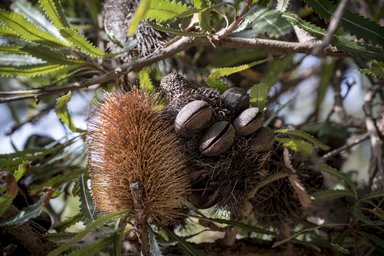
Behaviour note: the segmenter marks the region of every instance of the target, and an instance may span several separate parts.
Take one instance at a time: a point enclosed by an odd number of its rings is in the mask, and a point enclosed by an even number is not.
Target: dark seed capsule
[[[252,137],[250,144],[253,151],[258,152],[262,152],[270,150],[274,143],[274,133],[270,128],[266,127],[261,127]]]
[[[242,112],[250,106],[249,97],[244,89],[239,87],[233,87],[224,92],[222,96],[223,101],[226,109],[235,114],[236,115]]]
[[[203,155],[210,156],[215,156],[219,155],[224,152],[233,144],[235,135],[235,130],[233,126],[229,122],[225,121],[219,121],[212,125],[205,134],[202,138],[200,142],[199,150]]]
[[[264,118],[263,114],[261,113],[257,107],[253,107],[245,110],[233,121],[233,125],[237,133],[241,135],[246,136],[255,132],[260,128],[263,122]]]

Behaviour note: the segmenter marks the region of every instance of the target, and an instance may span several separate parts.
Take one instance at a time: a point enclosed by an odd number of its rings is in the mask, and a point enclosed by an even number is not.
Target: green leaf
[[[245,70],[254,66],[265,62],[272,59],[268,58],[270,59],[266,59],[253,62],[241,66],[229,68],[223,68],[217,69],[212,72],[208,78],[218,78],[223,76],[227,76],[241,71]]]
[[[343,224],[337,223],[339,224],[328,224],[320,225],[315,227],[304,229],[280,241],[276,242],[272,245],[272,248],[274,248],[286,242],[291,240],[291,239],[295,238],[301,234],[306,232],[313,231],[319,229],[323,227],[328,227],[345,226],[349,226],[349,224]]]
[[[40,59],[36,58],[32,56],[17,54],[10,54],[0,53],[0,68],[9,66],[10,67],[15,67],[28,66],[26,67],[46,65],[45,62]],[[4,75],[6,74],[1,74]]]
[[[214,36],[214,34],[205,34],[189,32],[186,32],[182,30],[178,30],[171,28],[164,27],[150,21],[145,21],[147,24],[151,26],[157,30],[175,35],[183,36],[196,37],[201,37]]]
[[[69,28],[64,28],[60,29],[60,34],[67,40],[71,43],[71,45],[81,50],[90,55],[103,58],[106,57],[113,57],[121,53],[112,54],[110,53],[106,53],[102,51],[89,42],[87,39],[80,35],[75,31]]]
[[[54,25],[59,29],[63,28],[64,27],[69,27],[69,24],[64,14],[61,4],[59,0],[39,0],[39,2],[41,6],[45,12],[49,17]]]
[[[253,107],[258,107],[259,109],[259,111],[263,111],[266,105],[268,94],[269,92],[267,87],[265,83],[261,83],[253,86],[250,91],[250,95],[251,99],[250,102]]]
[[[381,219],[384,220],[384,213],[370,209],[366,208],[363,208],[363,209],[368,211],[372,213]]]
[[[150,251],[152,256],[162,256],[162,254],[159,246],[155,237],[155,235],[151,228],[149,227],[147,228],[148,232],[150,248]]]
[[[29,161],[24,161],[19,165],[18,170],[16,170],[13,174],[14,177],[16,182],[18,182],[23,176],[28,169],[29,171],[30,166],[28,162]],[[6,186],[0,188],[0,195],[5,192],[6,188]]]
[[[140,4],[136,9],[136,11],[133,17],[132,19],[131,17],[130,23],[128,29],[128,35],[132,37],[135,33],[148,8],[150,7],[151,0],[143,0],[139,2],[141,3]]]
[[[359,43],[352,41],[346,39],[342,37],[334,35],[331,40],[331,45],[337,47],[338,49],[357,57],[362,58],[369,59],[384,60],[384,54],[382,49],[377,47]],[[281,16],[300,28],[301,28],[317,38],[322,39],[326,34],[326,30],[322,29],[295,16],[285,13]]]
[[[350,254],[349,250],[344,248],[338,244],[335,244],[331,243],[331,245],[339,251],[345,254],[349,254],[348,255]]]
[[[313,201],[324,201],[331,200],[343,197],[351,197],[355,198],[355,196],[351,191],[347,190],[326,190],[324,191],[316,192],[310,195],[315,198]]]
[[[349,31],[350,34],[355,35],[359,39],[363,39],[368,44],[370,40],[374,45],[384,45],[384,28],[378,24],[364,17],[346,10],[340,20],[339,25],[344,31]],[[337,7],[332,1],[324,0],[304,0],[308,5],[310,7],[327,23],[329,22]]]
[[[0,197],[0,218],[12,203],[16,195],[4,194],[4,195]]]
[[[268,126],[271,121],[288,105],[292,100],[291,98],[289,101],[288,99],[288,101],[284,103],[279,105],[278,109],[266,120],[263,124],[264,127]]]
[[[58,241],[60,240],[72,238],[78,234],[78,233],[67,232],[65,233],[51,233],[43,234],[43,238],[44,237],[52,241]]]
[[[309,143],[305,141],[301,140],[292,139],[288,138],[281,138],[275,137],[275,140],[283,144],[283,146],[287,147],[295,151],[297,151],[305,155],[309,155],[308,156],[312,154],[314,149],[312,145],[312,144]]]
[[[13,38],[17,38],[20,36],[17,33],[10,29],[0,24],[0,35],[2,38],[7,37]]]
[[[259,5],[255,5],[244,15],[245,19],[244,22],[240,25],[238,27],[230,36],[239,37],[255,38],[258,34],[262,34],[266,33],[272,37],[280,37],[286,35],[292,31],[292,25],[285,19],[281,17],[281,13],[279,13],[269,9],[260,7]],[[287,0],[280,0],[283,1],[289,1]]]
[[[37,65],[32,65],[16,67],[8,66],[0,66],[0,73],[2,76],[21,77],[19,76],[28,77],[33,77],[38,76],[52,72],[59,70],[67,66],[63,65],[53,65],[35,64]]]
[[[144,67],[139,73],[140,87],[145,90],[149,92],[154,92],[155,90],[152,82],[150,78],[149,74],[152,70],[151,67]]]
[[[329,150],[330,148],[330,147],[322,143],[315,138],[311,135],[302,131],[298,130],[281,129],[279,130],[273,131],[276,133],[280,133],[289,135],[293,135],[299,137],[300,137],[312,143],[317,146],[323,150]]]
[[[83,174],[79,176],[77,183],[79,187],[79,191],[78,194],[80,198],[81,205],[80,206],[80,210],[83,217],[83,220],[86,226],[90,225],[97,220],[97,214],[93,203],[93,199],[87,185],[87,181],[86,176]]]
[[[183,239],[170,230],[169,230],[163,226],[163,230],[167,233],[167,235],[178,242],[177,245],[182,249],[184,253],[190,256],[205,256],[197,250],[191,245],[189,244]]]
[[[366,195],[359,200],[360,201],[367,200],[379,197],[384,197],[384,190],[380,190],[382,191],[379,191]]]
[[[348,229],[345,230],[345,231],[334,238],[331,243],[333,245],[338,245],[342,248],[336,248],[339,250],[343,252],[344,253],[349,254],[349,251],[341,247],[343,245],[346,235],[347,237]]]
[[[351,180],[345,175],[334,168],[331,167],[325,164],[320,164],[316,166],[316,168],[317,170],[326,172],[345,181],[348,184],[352,191],[354,195],[355,199],[359,199],[358,198],[357,192],[355,186]]]
[[[198,14],[199,22],[199,24],[203,30],[208,32],[212,30],[211,23],[211,11],[209,10],[206,11]],[[195,8],[200,9],[206,8],[210,6],[211,4],[211,2],[207,0],[192,0],[192,2]]]
[[[21,48],[20,46],[8,45],[0,45],[0,52],[5,53],[20,53],[20,48]],[[5,65],[2,62],[0,63],[3,65]]]
[[[374,60],[372,63],[372,64],[370,69],[359,69],[358,71],[365,74],[371,75],[378,78],[384,78],[384,62],[380,61],[381,62]]]
[[[355,217],[359,220],[365,223],[370,224],[373,222],[363,214],[360,208],[360,204],[358,203],[356,203],[352,208],[352,212]]]
[[[81,221],[82,217],[82,216],[80,213],[76,215],[65,220],[60,223],[59,223],[52,228],[58,232],[62,232],[63,231],[67,228],[75,224],[80,221]]]
[[[87,61],[70,58],[65,57],[63,54],[53,51],[46,47],[42,46],[37,46],[33,47],[28,45],[20,49],[20,51],[24,52],[32,56],[43,60],[46,61],[51,64],[63,64],[67,65],[76,64],[93,65]]]
[[[318,93],[316,102],[316,106],[319,107],[323,101],[328,87],[329,82],[333,75],[334,74],[335,64],[336,63],[333,58],[324,58],[322,61],[321,72],[320,77],[320,81],[318,89]]]
[[[89,233],[94,229],[108,222],[113,219],[123,215],[124,214],[129,210],[124,210],[120,211],[114,212],[99,218],[99,219],[95,220],[92,224],[87,227],[82,231],[76,235],[73,239],[66,242],[65,244],[58,248],[48,254],[48,256],[57,256],[61,253],[65,251],[78,242]],[[113,237],[112,240],[113,242]]]
[[[379,246],[379,247],[374,246],[376,249],[380,249],[383,254],[384,252],[384,250],[381,248],[384,248],[384,240],[383,240],[376,236],[372,234],[368,234],[368,233],[362,231],[358,231],[359,235],[360,234],[369,241],[371,242],[371,244],[373,243]]]
[[[228,88],[228,87],[224,82],[217,78],[207,78],[206,82],[211,88],[215,89],[221,94],[223,94]]]
[[[19,214],[15,216],[15,217],[0,224],[0,226],[6,226],[20,224],[25,222],[32,218],[39,216],[43,210],[45,206],[44,202],[49,193],[47,193],[42,196],[41,197],[39,201],[32,205],[30,205],[22,209]]]
[[[30,2],[26,0],[16,0],[18,1],[14,1],[11,5],[10,8],[17,13],[21,14],[34,24],[41,28],[42,29],[48,32],[66,44],[67,43],[63,37],[60,34],[56,26],[52,24],[44,14],[40,12],[40,10],[32,6],[31,2]]]
[[[151,0],[148,8],[143,17],[143,19],[155,19],[160,22],[179,17],[184,17],[192,15],[194,13],[198,12],[198,10],[187,6],[188,5],[182,5],[181,1],[178,4],[175,0],[172,2],[165,0]]]
[[[5,26],[11,29],[23,38],[29,41],[35,42],[36,43],[43,44],[47,46],[55,48],[60,47],[60,48],[69,46],[47,32],[39,28],[22,15],[14,12],[8,12],[5,10],[0,10],[0,18]]]
[[[97,254],[108,246],[113,244],[114,240],[114,235],[112,235],[110,236],[98,241],[84,247],[83,248],[72,251],[71,253],[65,254],[65,256],[92,256]]]
[[[69,127],[72,132],[76,132],[78,130],[77,129],[73,123],[72,119],[68,111],[67,105],[68,103],[71,99],[71,91],[69,91],[68,94],[57,99],[56,104],[57,102],[57,105],[55,109],[56,115]]]
[[[289,0],[278,0],[278,2],[275,10],[279,12],[285,12],[285,11],[287,8],[289,4]]]
[[[281,77],[288,66],[292,61],[294,54],[289,54],[283,59],[284,60],[274,61],[270,64],[266,73],[267,74],[263,81],[262,82],[266,84],[268,87],[268,92],[281,78]]]

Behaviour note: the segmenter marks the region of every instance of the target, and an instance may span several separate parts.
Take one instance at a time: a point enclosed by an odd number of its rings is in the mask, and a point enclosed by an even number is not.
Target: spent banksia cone
[[[88,129],[87,141],[90,175],[92,183],[92,192],[96,209],[100,212],[112,212],[125,209],[133,209],[133,203],[129,184],[140,182],[144,185],[144,200],[142,212],[145,216],[155,222],[166,223],[175,219],[178,215],[175,209],[182,207],[182,200],[186,198],[188,194],[189,181],[184,170],[185,162],[176,143],[176,138],[162,119],[159,112],[155,107],[157,99],[156,97],[151,98],[144,92],[134,87],[130,93],[119,89],[112,93],[105,92],[90,106],[87,123]]]

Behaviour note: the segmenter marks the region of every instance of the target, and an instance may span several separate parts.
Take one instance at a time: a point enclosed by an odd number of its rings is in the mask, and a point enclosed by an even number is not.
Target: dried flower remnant
[[[112,212],[124,209],[133,209],[133,203],[129,184],[140,181],[144,185],[145,197],[142,213],[155,222],[167,223],[178,217],[176,209],[182,207],[182,200],[188,196],[189,181],[185,171],[185,162],[176,143],[176,136],[172,134],[156,109],[157,97],[151,98],[143,91],[134,88],[130,93],[120,88],[111,93],[104,92],[90,106],[87,123],[88,130],[87,141],[90,176],[92,183],[92,192],[96,209],[101,212]]]

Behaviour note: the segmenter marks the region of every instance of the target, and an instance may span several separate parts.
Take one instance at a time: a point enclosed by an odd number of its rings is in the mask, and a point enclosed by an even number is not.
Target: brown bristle
[[[169,223],[179,216],[174,209],[182,207],[182,200],[186,198],[189,190],[189,181],[185,169],[185,162],[176,143],[176,136],[172,134],[155,107],[157,98],[149,99],[148,95],[140,90],[134,88],[130,93],[119,89],[112,93],[103,92],[101,96],[90,107],[87,122],[88,131],[87,138],[87,143],[90,175],[92,183],[92,192],[97,212],[112,212],[125,209],[134,209],[129,184],[140,180],[144,186],[145,194],[143,214],[155,222]]]

